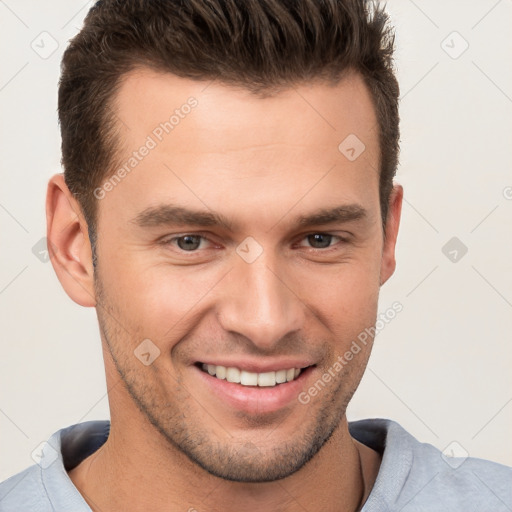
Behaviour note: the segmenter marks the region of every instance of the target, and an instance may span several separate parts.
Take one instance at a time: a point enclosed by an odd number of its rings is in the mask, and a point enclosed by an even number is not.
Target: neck
[[[101,448],[68,473],[71,479],[94,512],[105,510],[128,512],[145,509],[158,512],[171,509],[204,511],[216,509],[228,512],[255,512],[264,509],[282,512],[295,511],[302,508],[310,512],[341,511],[356,511],[366,498],[378,471],[378,454],[354,440],[349,433],[345,416],[333,435],[312,460],[295,473],[279,481],[260,483],[244,483],[227,481],[211,475],[191,461],[175,447],[170,445],[150,423],[112,421],[109,438]]]

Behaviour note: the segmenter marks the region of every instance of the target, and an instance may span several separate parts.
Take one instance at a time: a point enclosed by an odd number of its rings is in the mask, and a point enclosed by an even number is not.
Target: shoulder
[[[401,510],[405,512],[428,510],[433,512],[450,510],[455,512],[473,510],[511,511],[512,507],[512,468],[490,461],[467,456],[457,457],[449,457],[431,444],[420,442],[397,423],[390,420],[380,419],[356,421],[350,424],[350,432],[358,440],[381,452],[382,462],[374,487],[363,510],[367,512],[390,510]]]
[[[24,510],[34,512],[49,512],[53,510],[47,496],[41,474],[42,469],[39,465],[35,464],[0,483],[0,511],[7,512]]]
[[[67,471],[77,465],[101,446],[108,437],[110,425],[109,421],[91,421],[69,426],[54,433],[47,441],[41,444],[36,455],[37,463],[0,483],[0,512],[7,512],[53,512],[62,510],[83,511],[90,511],[89,507],[72,482],[68,475]]]
[[[434,446],[414,440],[412,453],[413,457],[408,479],[408,486],[410,490],[406,496],[411,502],[424,503],[438,503],[445,511],[447,507],[453,510],[479,510],[508,511],[512,510],[512,468],[487,460],[471,457],[465,454],[461,456],[448,456],[449,449],[442,452]],[[417,492],[417,497],[411,494]]]

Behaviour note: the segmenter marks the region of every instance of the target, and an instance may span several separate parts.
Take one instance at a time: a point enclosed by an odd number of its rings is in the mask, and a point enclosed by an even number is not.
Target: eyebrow
[[[333,208],[320,209],[310,214],[299,216],[296,221],[297,225],[302,226],[310,226],[349,222],[364,219],[367,215],[367,211],[362,206],[355,204],[348,205],[344,205]]]
[[[206,227],[220,225],[232,230],[232,224],[226,217],[221,214],[207,211],[194,210],[182,207],[170,205],[159,205],[155,207],[149,207],[138,214],[132,221],[132,222],[141,227],[155,227],[169,225],[193,225],[201,227]]]
[[[190,209],[183,207],[171,205],[160,205],[147,208],[130,221],[142,228],[165,226],[182,225],[202,227],[222,226],[231,231],[238,229],[238,225],[220,213]],[[344,223],[363,219],[367,216],[367,212],[362,206],[355,204],[350,204],[329,208],[324,208],[316,210],[311,213],[299,216],[294,219],[293,224],[300,227],[322,225],[338,223]]]

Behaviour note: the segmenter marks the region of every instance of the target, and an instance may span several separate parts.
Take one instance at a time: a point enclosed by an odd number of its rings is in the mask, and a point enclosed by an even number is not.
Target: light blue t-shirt
[[[512,512],[512,468],[489,461],[475,458],[450,458],[443,455],[440,450],[429,444],[421,443],[394,421],[384,419],[368,419],[348,423],[350,434],[359,441],[382,454],[382,460],[378,475],[372,490],[361,512]],[[109,435],[110,425],[109,421],[90,421],[68,427],[53,434],[45,445],[38,463],[10,478],[0,484],[0,512],[90,512],[91,510],[68,476],[67,472],[100,447]]]

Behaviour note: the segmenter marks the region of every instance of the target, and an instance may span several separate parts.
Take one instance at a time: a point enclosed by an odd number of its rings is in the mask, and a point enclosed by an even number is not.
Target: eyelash
[[[170,238],[163,239],[160,243],[165,246],[172,245],[182,254],[195,254],[199,252],[200,248],[195,249],[191,251],[187,251],[182,249],[178,247],[173,242],[188,236],[199,237],[203,240],[209,240],[207,237],[199,233],[186,233],[181,235]],[[311,236],[316,235],[320,235],[329,236],[334,239],[338,239],[338,244],[331,245],[325,248],[316,248],[312,247],[302,246],[300,247],[305,247],[313,251],[327,252],[331,250],[340,243],[347,243],[348,239],[340,236],[325,232],[312,232],[302,236],[301,241]]]

